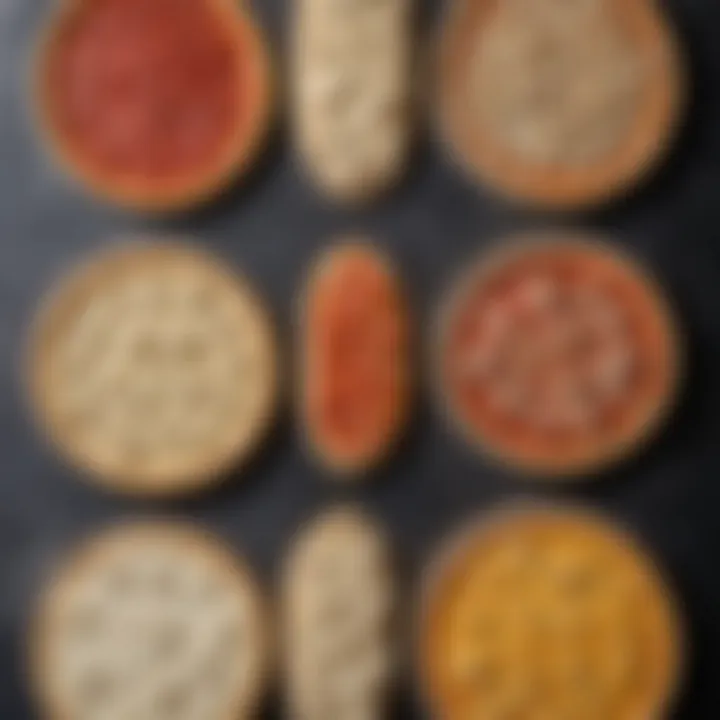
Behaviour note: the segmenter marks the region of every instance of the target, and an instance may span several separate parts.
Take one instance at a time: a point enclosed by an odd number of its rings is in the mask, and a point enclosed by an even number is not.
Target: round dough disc
[[[221,474],[248,457],[265,434],[275,407],[277,377],[275,340],[265,308],[247,282],[202,251],[180,243],[154,241],[122,244],[106,251],[75,270],[50,295],[33,328],[28,366],[31,394],[36,413],[57,447],[75,464],[91,472],[98,481],[117,490],[166,496],[197,489],[215,481]]]

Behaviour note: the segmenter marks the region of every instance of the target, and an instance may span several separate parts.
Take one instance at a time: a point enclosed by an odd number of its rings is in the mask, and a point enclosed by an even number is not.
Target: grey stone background
[[[631,197],[596,214],[562,220],[521,212],[473,186],[448,164],[433,138],[421,141],[412,171],[404,185],[384,204],[362,213],[326,207],[297,173],[281,128],[264,163],[252,179],[209,210],[169,222],[150,221],[104,207],[81,193],[51,168],[36,141],[27,111],[26,65],[36,33],[50,6],[47,0],[0,0],[0,719],[26,720],[37,716],[28,701],[22,669],[25,623],[39,584],[56,554],[75,538],[112,519],[142,512],[189,516],[217,530],[245,553],[268,584],[298,521],[336,497],[358,497],[386,523],[413,580],[438,539],[464,517],[512,495],[534,493],[553,498],[567,497],[604,509],[631,525],[653,550],[674,579],[686,609],[690,628],[690,668],[677,718],[716,718],[720,712],[720,411],[720,8],[714,0],[671,0],[666,4],[681,34],[693,76],[693,98],[683,135],[659,175]],[[310,257],[332,234],[358,229],[376,236],[394,255],[413,296],[418,328],[426,333],[434,304],[451,271],[499,233],[555,221],[608,230],[647,261],[660,275],[680,309],[690,346],[687,389],[669,430],[639,459],[582,487],[539,488],[483,463],[445,430],[424,395],[409,438],[395,460],[370,485],[347,492],[332,486],[303,457],[291,419],[280,423],[266,451],[250,469],[218,491],[184,503],[153,505],[110,496],[81,482],[76,473],[61,466],[37,436],[25,412],[19,377],[23,335],[39,295],[63,267],[116,235],[145,228],[195,233],[203,244],[242,265],[268,297],[287,342],[292,328],[291,301]],[[255,0],[256,9],[281,59],[292,0]],[[424,2],[421,26],[424,43],[435,33],[441,3]],[[399,699],[395,717],[421,717],[410,690]],[[269,701],[268,718],[279,714]]]

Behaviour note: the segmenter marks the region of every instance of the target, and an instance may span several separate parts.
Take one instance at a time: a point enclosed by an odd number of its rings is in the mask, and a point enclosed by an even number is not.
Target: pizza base
[[[268,680],[271,656],[271,636],[265,601],[253,578],[249,568],[220,541],[189,523],[177,521],[131,521],[112,527],[81,543],[58,568],[49,584],[40,595],[30,633],[28,655],[31,684],[38,705],[52,720],[71,720],[79,709],[68,692],[67,666],[58,666],[54,661],[69,631],[65,621],[81,589],[107,580],[106,575],[120,556],[121,568],[144,563],[154,551],[169,554],[182,562],[174,566],[176,579],[190,571],[204,576],[209,588],[225,593],[225,600],[233,599],[231,620],[249,628],[241,636],[243,646],[234,657],[244,665],[230,669],[240,671],[240,681],[234,684],[210,716],[203,714],[187,720],[233,720],[239,717],[250,717],[256,713]],[[151,672],[142,679],[146,681],[143,688],[136,688],[140,700],[144,698],[141,691],[160,691],[167,683],[160,665],[155,680]],[[192,623],[202,622],[204,615],[186,615],[185,631],[190,632]],[[203,680],[196,677],[194,689],[202,692]],[[115,595],[108,595],[104,609],[114,602]],[[112,644],[109,649],[112,654],[120,649]],[[190,652],[186,658],[192,664],[193,658]],[[193,684],[190,676],[183,685]],[[175,650],[173,659],[183,650]],[[131,699],[125,696],[117,700]]]
[[[506,536],[515,527],[522,528],[530,524],[539,525],[564,524],[589,530],[598,535],[606,535],[605,540],[609,543],[617,543],[616,551],[625,559],[637,563],[661,596],[655,598],[665,611],[668,622],[665,630],[671,640],[667,675],[669,682],[665,683],[656,697],[648,698],[647,707],[652,710],[651,715],[662,716],[670,711],[680,691],[686,672],[687,646],[686,630],[682,610],[661,568],[657,567],[646,547],[623,526],[607,518],[603,514],[569,503],[548,503],[532,500],[517,500],[503,503],[486,516],[467,522],[447,538],[422,573],[420,585],[420,600],[417,618],[418,659],[417,672],[422,681],[420,696],[425,705],[433,712],[443,715],[443,702],[437,674],[437,657],[431,647],[435,647],[440,604],[448,583],[457,575],[457,569],[469,555],[491,542],[498,536]]]
[[[675,313],[658,282],[631,257],[615,246],[610,247],[603,238],[585,233],[581,234],[564,231],[522,233],[504,240],[502,244],[510,246],[482,256],[455,281],[439,309],[430,355],[435,394],[445,419],[472,447],[504,466],[519,470],[531,478],[539,480],[574,481],[591,478],[639,452],[659,433],[676,404],[684,375],[683,338]],[[501,443],[480,432],[462,417],[448,394],[443,377],[445,339],[459,304],[463,302],[469,287],[477,288],[483,277],[490,278],[496,268],[501,268],[526,252],[545,249],[555,250],[565,247],[574,251],[580,248],[610,260],[629,271],[637,282],[643,285],[666,329],[669,345],[672,349],[664,392],[644,409],[645,421],[619,441],[598,443],[592,452],[587,452],[579,457],[559,457],[542,459],[518,453],[511,440]]]
[[[635,113],[635,118],[615,147],[586,165],[568,168],[533,164],[503,147],[496,137],[480,126],[466,84],[470,75],[468,65],[473,61],[478,31],[501,0],[454,0],[439,38],[439,121],[441,133],[450,156],[473,177],[510,199],[556,210],[580,209],[598,205],[629,191],[657,165],[668,149],[679,128],[686,101],[685,63],[674,34],[661,11],[654,3],[644,0],[628,3],[623,0],[604,0],[611,22],[615,22],[628,36],[643,63],[649,65],[643,102]]]
[[[30,330],[27,346],[26,377],[31,408],[40,425],[61,455],[88,473],[98,483],[110,489],[138,495],[167,496],[184,494],[203,489],[219,482],[230,470],[247,462],[266,436],[275,417],[279,398],[279,375],[276,341],[267,310],[247,280],[229,270],[212,256],[184,241],[165,238],[137,238],[118,243],[107,250],[98,253],[71,270],[47,295]],[[252,409],[236,408],[220,429],[226,438],[231,432],[235,438],[215,445],[199,446],[196,453],[163,469],[103,459],[99,448],[80,444],[70,425],[58,409],[60,384],[52,380],[53,368],[58,366],[60,350],[67,341],[62,329],[75,326],[79,319],[78,314],[94,300],[105,298],[107,283],[152,277],[155,267],[163,278],[169,264],[216,291],[230,309],[244,318],[251,337],[242,336],[251,349],[253,366],[258,373],[254,387]],[[227,360],[226,336],[217,335],[220,348],[204,347],[208,360]],[[239,393],[242,388],[242,375],[238,374],[231,388]],[[134,316],[120,309],[120,317],[131,326]],[[127,377],[132,386],[135,371],[143,368],[135,362]],[[151,319],[150,335],[159,332],[160,326]],[[181,324],[185,316],[179,308],[175,317]],[[116,439],[109,433],[110,443]]]

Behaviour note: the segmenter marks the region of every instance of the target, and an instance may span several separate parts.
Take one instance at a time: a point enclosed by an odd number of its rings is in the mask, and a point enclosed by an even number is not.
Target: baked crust
[[[139,178],[117,178],[113,172],[103,172],[94,166],[63,136],[53,119],[47,88],[48,64],[68,22],[89,0],[62,0],[53,13],[38,43],[31,69],[32,107],[37,127],[51,153],[63,170],[95,195],[107,201],[133,210],[150,213],[173,213],[195,208],[212,200],[249,172],[263,149],[273,119],[274,87],[272,64],[268,46],[246,3],[240,6],[230,0],[204,0],[220,20],[224,31],[233,34],[236,42],[248,50],[240,54],[238,74],[253,87],[252,118],[226,139],[221,161],[212,163],[210,167],[175,180],[164,179],[156,183],[141,182]]]
[[[555,231],[521,233],[503,240],[503,245],[472,263],[453,284],[439,309],[431,352],[433,383],[443,415],[471,445],[502,463],[538,479],[574,480],[592,476],[628,458],[652,440],[660,430],[675,406],[683,378],[683,340],[676,315],[658,282],[628,254],[609,244],[601,237],[583,232]],[[605,263],[609,271],[641,291],[638,295],[645,302],[645,318],[660,329],[663,383],[657,394],[644,398],[642,406],[633,408],[633,420],[619,437],[616,433],[572,451],[567,448],[560,454],[524,453],[522,447],[509,438],[478,428],[463,413],[447,387],[445,354],[452,325],[471,290],[482,289],[496,274],[520,260],[531,258],[533,253],[556,255],[564,253],[576,254],[590,262]]]
[[[683,612],[661,568],[657,566],[647,548],[627,529],[598,512],[568,503],[548,503],[530,500],[505,502],[485,516],[471,520],[445,540],[423,572],[421,583],[417,641],[418,673],[421,684],[421,697],[431,711],[441,717],[454,717],[449,694],[447,658],[448,607],[467,578],[479,576],[483,556],[495,546],[515,553],[519,537],[523,543],[535,532],[552,534],[568,536],[565,549],[571,548],[571,557],[579,558],[578,548],[593,547],[607,562],[614,555],[617,572],[638,583],[638,588],[642,588],[644,604],[636,605],[640,624],[653,617],[654,641],[652,691],[643,702],[643,711],[636,716],[661,717],[671,710],[681,688],[686,669],[687,641]],[[532,549],[539,550],[543,542],[539,539]],[[550,662],[549,647],[542,663]],[[596,557],[590,553],[585,559],[589,561]],[[562,552],[562,545],[557,545],[556,551]]]
[[[357,237],[345,237],[321,253],[310,268],[298,303],[299,355],[298,404],[304,441],[310,453],[319,463],[342,479],[350,481],[363,478],[368,472],[388,458],[395,448],[407,424],[412,400],[413,373],[410,367],[410,351],[411,339],[409,310],[390,258],[375,246]],[[311,332],[309,310],[321,281],[356,259],[374,265],[391,293],[393,308],[401,337],[397,357],[387,359],[396,364],[395,372],[398,381],[395,390],[393,419],[388,426],[384,437],[362,452],[344,452],[338,448],[333,448],[313,421],[310,410],[310,393],[315,391],[310,387],[318,383],[315,354],[319,352],[310,345]]]
[[[49,293],[41,305],[29,334],[25,367],[33,413],[60,453],[74,464],[89,472],[95,481],[113,490],[142,495],[165,496],[184,494],[208,487],[220,481],[226,473],[248,461],[267,434],[275,416],[279,398],[279,375],[276,341],[267,310],[248,281],[199,248],[183,241],[148,237],[118,243],[94,255],[70,271]],[[92,302],[103,302],[131,328],[138,315],[137,310],[119,308],[107,301],[109,289],[138,282],[138,278],[162,288],[181,287],[177,282],[196,281],[201,288],[216,294],[231,317],[232,325],[244,344],[243,355],[249,358],[245,371],[255,375],[249,382],[239,371],[227,378],[226,395],[232,390],[244,395],[250,382],[253,387],[253,402],[242,408],[238,405],[219,429],[234,436],[221,443],[208,442],[182,461],[171,460],[164,468],[105,460],[95,452],[99,447],[81,443],[64,416],[58,401],[65,385],[55,379],[68,330],[74,328]],[[230,342],[241,342],[234,336],[220,333],[216,338],[218,344],[213,347],[209,336],[198,341],[207,360],[230,361]],[[151,339],[162,332],[164,319],[140,308],[142,317],[149,325]],[[119,371],[128,372],[130,385],[135,381],[133,372],[143,367],[134,361],[131,371],[122,366]],[[181,327],[188,311],[173,306]],[[191,378],[201,372],[189,367],[186,374]],[[218,311],[211,308],[206,313],[210,321]],[[110,433],[110,444],[120,441]],[[172,272],[180,273],[181,278],[173,279]],[[169,445],[160,452],[170,453]]]
[[[615,147],[584,166],[562,167],[533,163],[508,150],[477,120],[466,84],[473,75],[467,69],[475,50],[477,34],[501,0],[455,0],[445,22],[439,42],[439,97],[441,130],[451,154],[472,175],[508,197],[550,209],[567,210],[597,205],[629,190],[656,165],[668,149],[680,124],[686,93],[685,64],[675,36],[657,4],[649,1],[602,0],[613,22],[625,34],[642,61],[649,65],[642,101],[628,129]]]
[[[130,557],[142,562],[148,552],[169,553],[182,562],[172,566],[181,573],[188,567],[209,573],[210,582],[216,582],[233,597],[237,607],[236,618],[247,630],[235,652],[249,654],[242,680],[232,686],[233,692],[212,716],[203,715],[201,720],[234,720],[239,717],[250,717],[255,714],[267,686],[272,657],[272,639],[265,600],[249,567],[218,539],[187,522],[142,520],[120,523],[81,543],[57,569],[51,581],[40,595],[29,633],[28,657],[31,688],[42,712],[54,720],[70,720],[76,717],[77,708],[63,687],[62,674],[67,669],[54,663],[54,655],[67,637],[64,611],[72,604],[74,595],[81,584],[95,581],[111,566],[114,557]]]

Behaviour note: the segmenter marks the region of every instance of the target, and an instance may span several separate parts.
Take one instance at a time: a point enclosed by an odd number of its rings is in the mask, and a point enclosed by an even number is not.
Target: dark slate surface
[[[70,185],[48,165],[27,118],[26,74],[29,49],[50,4],[36,0],[0,0],[0,448],[0,679],[0,719],[25,720],[34,717],[21,671],[25,621],[40,580],[56,553],[76,537],[105,522],[141,511],[189,516],[219,531],[247,555],[268,581],[298,521],[342,492],[328,484],[303,457],[290,421],[282,422],[267,450],[249,472],[220,491],[182,504],[149,505],[112,497],[80,482],[77,474],[60,466],[38,437],[24,412],[19,380],[21,338],[39,294],[62,267],[117,234],[149,227],[196,233],[205,245],[239,262],[266,293],[286,337],[292,326],[290,303],[309,258],[330,234],[358,228],[377,236],[393,252],[412,291],[420,330],[427,329],[430,311],[450,271],[499,232],[548,221],[506,206],[471,185],[449,166],[431,141],[420,147],[411,178],[387,203],[361,214],[326,208],[296,173],[289,149],[279,133],[264,165],[252,181],[206,212],[171,222],[152,222],[101,206]],[[690,343],[689,382],[682,405],[667,433],[638,460],[584,487],[546,490],[544,496],[568,497],[605,509],[633,526],[675,578],[690,624],[690,672],[677,718],[716,718],[720,711],[720,426],[720,48],[717,44],[720,7],[714,0],[671,0],[668,6],[682,34],[694,76],[694,94],[689,120],[679,143],[660,175],[633,197],[599,213],[575,219],[576,223],[611,231],[655,268],[679,306]],[[483,463],[445,431],[424,399],[417,420],[401,454],[371,485],[352,492],[384,520],[414,575],[436,541],[461,518],[504,497],[542,491]],[[289,0],[256,0],[256,6],[278,52],[287,26]],[[425,33],[433,31],[440,3],[426,3]],[[409,699],[400,703],[396,717],[421,717]]]

